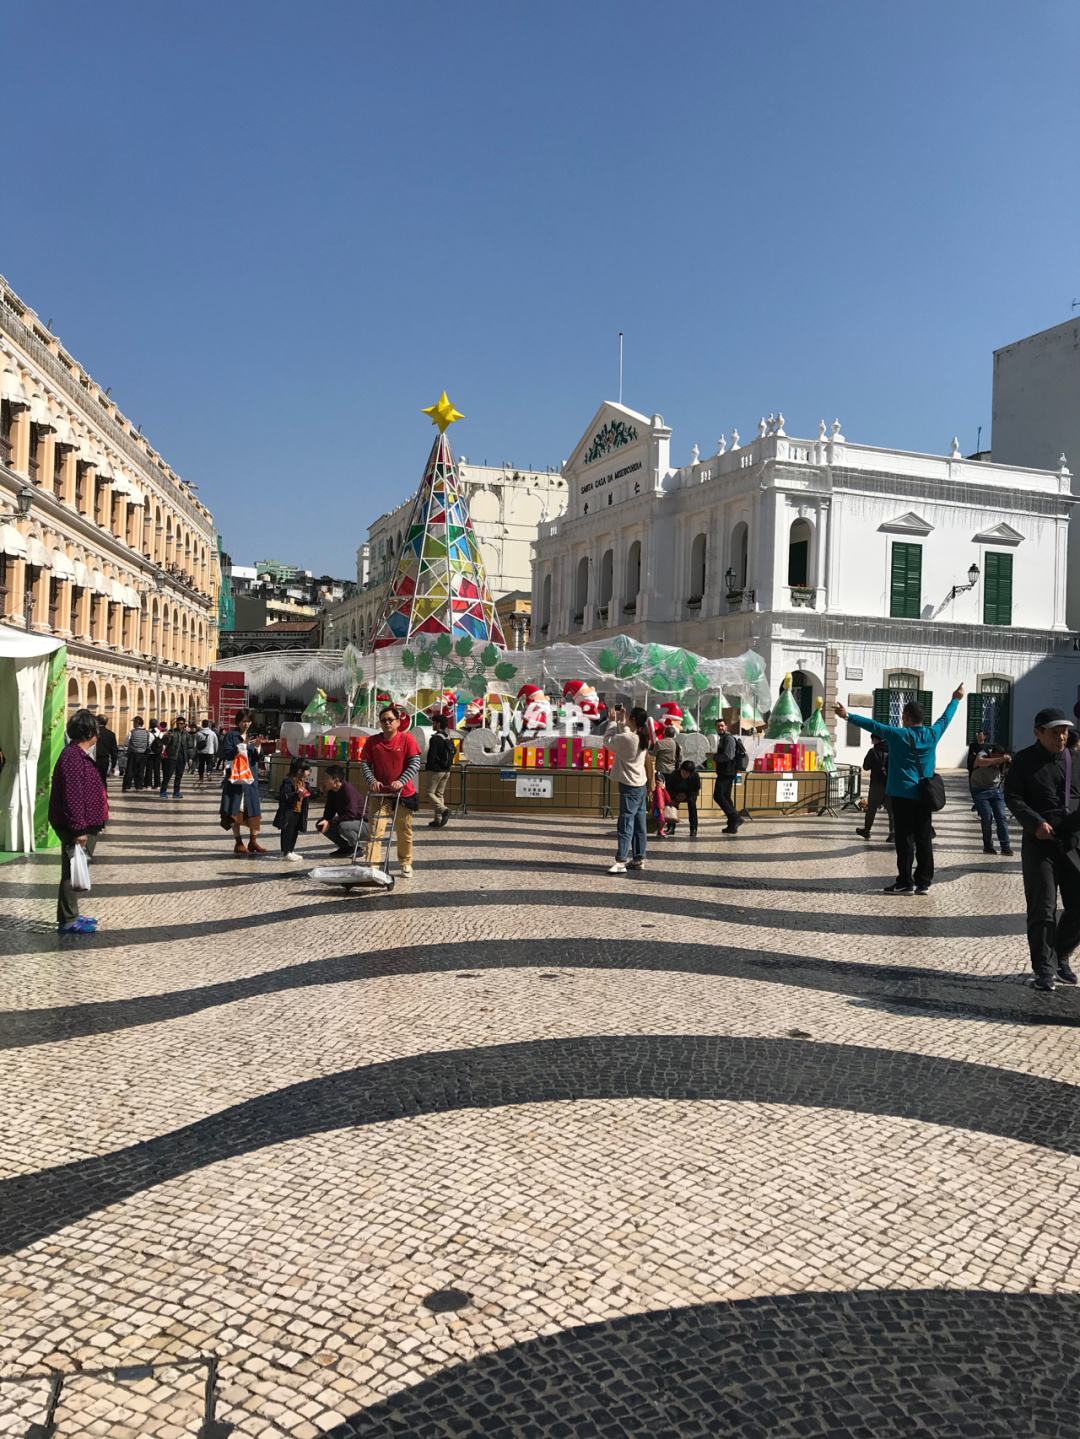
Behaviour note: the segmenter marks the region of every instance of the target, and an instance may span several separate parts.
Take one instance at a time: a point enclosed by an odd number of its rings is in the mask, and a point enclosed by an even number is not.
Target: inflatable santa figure
[[[684,713],[679,704],[673,701],[660,703],[659,708],[660,713],[658,722],[662,731],[668,726],[673,728],[677,735],[682,731],[684,720]]]
[[[451,728],[456,727],[456,713],[457,705],[456,694],[452,689],[444,692],[436,702],[429,706],[426,712],[429,717],[433,719],[440,716],[446,719]]]
[[[544,691],[536,684],[527,683],[522,685],[517,694],[519,732],[522,737],[531,736],[550,730],[552,717],[550,703]]]
[[[485,696],[481,696],[470,701],[466,707],[463,720],[464,728],[469,729],[483,728],[485,723]]]
[[[562,694],[565,703],[576,705],[588,721],[599,720],[601,711],[598,693],[594,687],[581,680],[570,680],[564,684]]]

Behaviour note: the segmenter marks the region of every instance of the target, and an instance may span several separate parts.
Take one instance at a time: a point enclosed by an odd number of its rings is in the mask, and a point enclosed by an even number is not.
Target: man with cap
[[[1057,979],[1072,985],[1078,981],[1068,959],[1080,940],[1080,763],[1066,747],[1071,722],[1059,708],[1045,708],[1034,717],[1035,744],[1016,754],[1005,783],[1005,801],[1023,829],[1022,871],[1027,911],[1027,933],[1036,990],[1054,991]],[[1060,891],[1062,913],[1057,915],[1057,898]]]

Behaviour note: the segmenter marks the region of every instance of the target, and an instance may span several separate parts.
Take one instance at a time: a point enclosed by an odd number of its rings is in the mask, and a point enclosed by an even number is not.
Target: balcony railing
[[[793,607],[799,607],[816,608],[816,592],[813,587],[805,586],[789,586],[790,602]]]

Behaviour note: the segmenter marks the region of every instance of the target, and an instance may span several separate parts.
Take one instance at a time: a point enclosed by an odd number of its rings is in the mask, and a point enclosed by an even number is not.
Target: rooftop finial
[[[737,450],[740,446],[741,441],[739,431],[734,427],[732,431],[731,450]]]
[[[819,420],[818,435],[819,442],[825,440],[827,436],[827,428],[826,423],[823,418]]]
[[[722,455],[726,453],[727,447],[727,442],[724,434],[722,432],[717,443],[717,455]]]
[[[774,434],[783,437],[786,433],[784,428],[785,418],[782,412],[777,412],[775,421]]]
[[[765,417],[763,416],[759,419],[758,428],[758,437],[761,438],[765,436],[767,432],[767,423]]]
[[[951,442],[950,458],[956,459],[961,457],[960,447],[958,437],[954,435]]]
[[[834,418],[829,439],[834,443],[843,442],[845,438],[841,431],[841,425],[838,418]]]

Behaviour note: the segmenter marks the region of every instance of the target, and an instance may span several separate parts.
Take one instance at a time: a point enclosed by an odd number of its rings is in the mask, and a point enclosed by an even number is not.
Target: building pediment
[[[883,523],[879,527],[879,532],[894,533],[911,536],[924,537],[930,534],[935,527],[913,511],[909,511]]]
[[[974,542],[983,544],[1013,546],[1019,545],[1025,537],[1004,521],[1000,523],[984,530],[974,536]]]
[[[614,402],[604,402],[597,411],[567,463],[566,469],[577,471],[616,455],[619,451],[648,440],[652,430],[652,421],[646,416]]]

